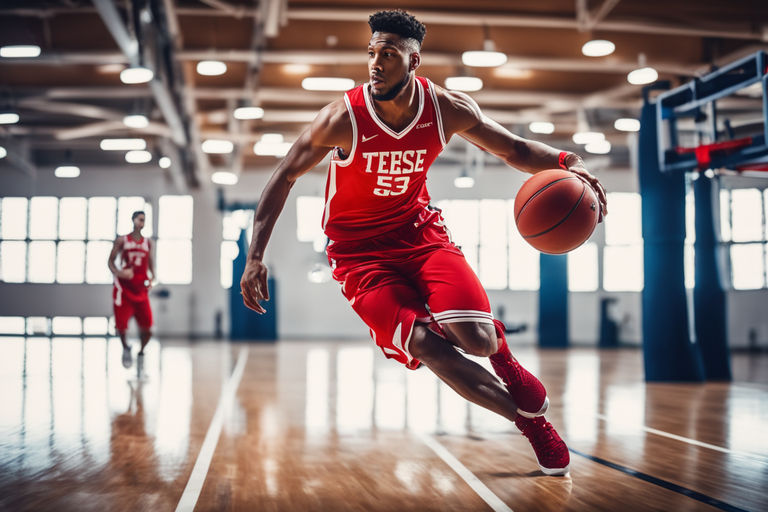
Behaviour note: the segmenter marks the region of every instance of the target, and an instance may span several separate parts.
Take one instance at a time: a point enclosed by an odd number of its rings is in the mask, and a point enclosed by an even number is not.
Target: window
[[[192,250],[193,216],[193,200],[191,196],[167,196],[160,196],[159,205],[159,215],[158,236],[156,255],[156,268],[158,281],[164,284],[189,284],[192,280]]]
[[[730,285],[735,290],[746,290],[767,288],[766,275],[768,271],[768,189],[742,188],[738,189],[720,189],[720,217],[722,242],[725,246],[730,268]]]
[[[41,335],[48,336],[52,335],[97,336],[114,335],[113,318],[101,317],[55,317],[51,318],[41,317],[18,317],[0,316],[0,335]]]
[[[641,291],[643,287],[643,250],[641,228],[641,202],[640,195],[636,193],[609,193],[610,214],[605,217],[605,242],[603,264],[603,288],[607,291]]]
[[[222,287],[226,289],[230,289],[233,283],[232,267],[234,259],[239,255],[239,248],[238,241],[242,230],[246,230],[246,242],[249,243],[251,238],[253,225],[253,209],[241,209],[225,212],[222,218],[222,239],[220,254],[220,282]]]
[[[593,242],[588,242],[568,253],[568,271],[569,291],[580,292],[590,292],[598,290],[599,285],[598,280],[598,250],[597,245]]]
[[[62,198],[38,196],[29,199],[10,197],[0,199],[0,280],[15,283],[112,283],[112,276],[106,264],[116,233],[125,234],[132,230],[131,217],[132,211],[144,210],[148,221],[142,233],[150,237],[152,232],[152,208],[142,197],[70,197]]]
[[[324,201],[322,197],[316,196],[299,196],[296,203],[297,211],[297,237],[300,242],[312,242],[314,251],[323,253],[327,242],[327,238],[322,228],[322,222],[324,207]]]

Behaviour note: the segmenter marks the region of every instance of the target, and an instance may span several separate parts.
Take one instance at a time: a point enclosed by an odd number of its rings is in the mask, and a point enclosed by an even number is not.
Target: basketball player
[[[141,344],[137,359],[137,367],[140,378],[143,370],[144,349],[151,337],[152,315],[148,293],[151,283],[150,276],[154,280],[153,249],[151,240],[142,236],[141,232],[145,224],[145,212],[137,211],[132,214],[133,230],[130,234],[118,237],[115,241],[107,263],[114,277],[113,302],[116,329],[123,347],[122,365],[128,369],[132,364],[132,353],[126,339],[127,324],[131,317],[135,317],[139,327]],[[115,259],[120,256],[120,269],[115,264]]]
[[[504,326],[492,316],[488,297],[460,250],[451,242],[439,210],[430,207],[425,181],[428,169],[452,135],[458,135],[493,154],[512,167],[531,173],[560,166],[578,175],[596,190],[605,214],[605,193],[597,179],[587,172],[580,157],[516,136],[483,114],[476,103],[467,94],[443,89],[415,73],[421,62],[420,50],[426,27],[404,11],[382,11],[369,18],[372,35],[368,47],[369,80],[322,109],[308,128],[301,134],[264,189],[255,214],[253,236],[241,285],[245,305],[260,313],[266,311],[258,301],[269,299],[264,252],[276,221],[293,184],[332,151],[322,223],[329,240],[327,251],[330,265],[345,297],[369,328],[371,335],[384,354],[414,369],[423,364],[466,399],[512,420],[531,442],[543,473],[565,475],[569,467],[568,449],[550,423],[543,418],[549,404],[542,382],[522,367],[510,353],[504,335]],[[488,357],[501,382],[464,354]]]

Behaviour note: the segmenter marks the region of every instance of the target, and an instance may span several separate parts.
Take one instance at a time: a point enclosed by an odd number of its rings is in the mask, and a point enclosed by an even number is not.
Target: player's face
[[[143,228],[145,224],[145,215],[142,214],[135,217],[133,221],[134,225],[134,228],[139,230],[143,229]]]
[[[389,100],[396,96],[408,82],[409,75],[412,70],[411,59],[411,52],[409,46],[399,35],[385,32],[375,32],[372,36],[368,48],[368,58],[369,80],[372,97],[377,100]]]

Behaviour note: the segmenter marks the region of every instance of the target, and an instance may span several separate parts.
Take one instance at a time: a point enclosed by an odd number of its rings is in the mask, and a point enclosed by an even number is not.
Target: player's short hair
[[[418,48],[420,49],[426,33],[426,27],[413,16],[402,10],[379,11],[370,16],[368,22],[372,33],[379,32],[393,33],[405,38],[414,39],[418,44]]]
[[[132,217],[131,216],[132,221],[136,219],[137,216],[141,215],[145,215],[145,212],[140,210],[138,211],[133,212]]]

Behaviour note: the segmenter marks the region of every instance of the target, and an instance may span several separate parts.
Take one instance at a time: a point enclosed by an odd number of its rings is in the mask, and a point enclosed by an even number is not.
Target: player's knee
[[[449,324],[442,325],[449,338],[453,342],[468,354],[480,357],[487,357],[494,354],[498,349],[498,342],[493,325],[474,322],[463,322],[459,323]]]
[[[439,352],[434,345],[436,336],[428,329],[426,325],[418,323],[414,325],[408,347],[411,356],[428,364],[433,361],[438,357]]]

